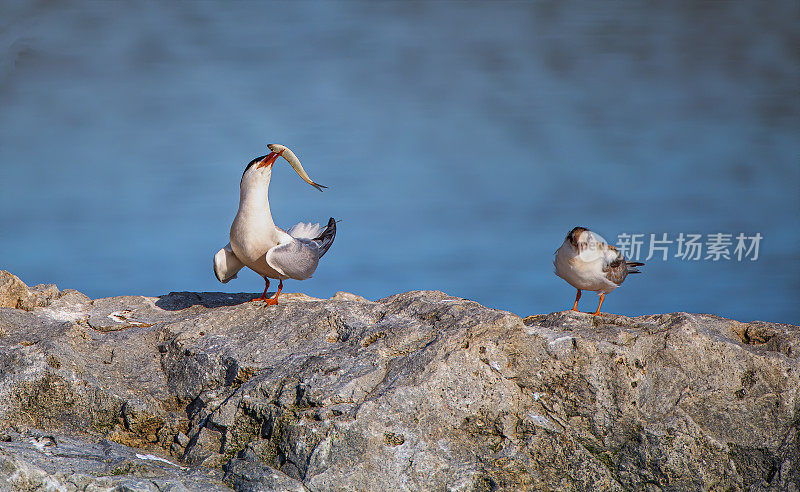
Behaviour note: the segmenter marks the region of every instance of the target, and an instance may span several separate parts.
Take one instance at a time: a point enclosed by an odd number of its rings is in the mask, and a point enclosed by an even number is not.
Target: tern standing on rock
[[[628,274],[635,273],[641,273],[636,267],[644,265],[644,263],[628,261],[614,246],[606,243],[601,237],[584,227],[575,227],[567,235],[563,243],[555,254],[554,266],[556,274],[578,290],[572,310],[576,312],[582,289],[599,292],[600,300],[597,310],[590,314],[598,315],[606,294],[611,292],[622,284]]]
[[[225,283],[236,277],[239,270],[246,266],[265,278],[265,289],[261,296],[253,300],[266,300],[268,305],[275,305],[283,287],[282,283],[284,279],[304,280],[310,278],[316,270],[319,261],[332,245],[336,232],[336,222],[332,217],[323,228],[318,224],[300,223],[285,231],[275,226],[270,210],[268,198],[268,190],[273,165],[279,156],[284,157],[303,180],[321,191],[326,187],[316,183],[310,178],[293,152],[282,144],[268,144],[269,154],[252,160],[247,166],[241,179],[239,208],[230,230],[230,242],[214,255],[214,274],[220,282]],[[268,298],[267,293],[271,279],[279,279],[279,286],[274,298]]]

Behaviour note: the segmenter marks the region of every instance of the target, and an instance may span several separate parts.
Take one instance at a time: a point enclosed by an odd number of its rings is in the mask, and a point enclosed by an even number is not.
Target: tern
[[[572,310],[576,312],[582,290],[594,291],[599,293],[600,299],[597,311],[589,314],[599,315],[606,294],[611,292],[622,284],[628,274],[641,273],[637,268],[645,263],[626,260],[623,254],[614,246],[607,243],[598,235],[583,227],[575,227],[567,235],[563,243],[555,253],[554,265],[556,274],[578,290]]]
[[[317,268],[319,261],[332,245],[336,232],[336,222],[332,217],[323,228],[319,224],[299,223],[285,231],[275,225],[270,210],[268,191],[273,164],[281,156],[286,159],[302,179],[321,191],[326,187],[313,181],[304,170],[299,160],[291,150],[281,144],[268,144],[270,154],[251,160],[245,169],[240,184],[240,197],[239,208],[230,229],[229,243],[215,254],[213,264],[215,276],[223,284],[237,277],[237,273],[246,266],[263,277],[265,286],[263,294],[252,301],[264,300],[270,305],[276,305],[285,279],[305,280],[311,277]],[[270,284],[270,279],[279,279],[279,286],[274,298],[268,298],[267,294]]]

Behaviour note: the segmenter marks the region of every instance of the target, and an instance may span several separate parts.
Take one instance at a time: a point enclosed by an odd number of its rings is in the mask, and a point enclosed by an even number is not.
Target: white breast
[[[618,286],[614,283],[607,279],[603,270],[603,260],[601,256],[590,261],[584,261],[577,253],[568,241],[565,241],[556,253],[554,264],[556,274],[577,289],[607,293],[611,292]]]

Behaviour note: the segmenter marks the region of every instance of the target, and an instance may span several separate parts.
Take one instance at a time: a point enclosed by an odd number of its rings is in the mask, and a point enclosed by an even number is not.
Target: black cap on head
[[[256,158],[249,162],[245,169],[243,173],[243,175],[255,164],[264,160],[267,156],[265,155]]]

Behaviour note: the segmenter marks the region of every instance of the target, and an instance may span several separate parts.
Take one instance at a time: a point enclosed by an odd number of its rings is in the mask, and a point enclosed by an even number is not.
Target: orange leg
[[[574,304],[571,310],[574,311],[579,311],[577,307],[578,305],[578,301],[580,300],[581,296],[581,290],[577,288],[577,292]]]
[[[596,315],[600,315],[600,309],[604,301],[605,294],[601,293],[600,295],[600,299],[599,304],[597,310],[593,313],[592,314]]]
[[[267,294],[270,284],[270,283],[269,279],[265,278],[265,287],[264,291],[261,296],[250,300],[249,302],[257,301],[262,300],[268,300]]]
[[[281,294],[282,290],[282,280],[283,279],[279,280],[279,286],[277,291],[273,298],[267,300],[267,305],[277,305],[278,303],[278,296]]]

